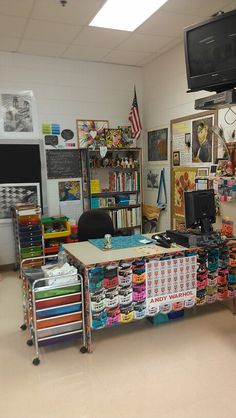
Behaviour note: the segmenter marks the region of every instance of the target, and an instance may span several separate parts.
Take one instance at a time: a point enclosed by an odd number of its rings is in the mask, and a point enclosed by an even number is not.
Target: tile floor
[[[94,354],[80,354],[77,344],[43,349],[41,353],[41,363],[37,368],[30,363],[34,355],[34,348],[26,346],[26,333],[19,330],[22,319],[20,281],[16,273],[1,273],[0,280],[0,418],[227,418],[234,418],[236,414],[236,318],[229,310],[222,306],[200,307],[195,315],[193,311],[184,319],[172,321],[162,326],[152,326],[148,320],[94,333]]]

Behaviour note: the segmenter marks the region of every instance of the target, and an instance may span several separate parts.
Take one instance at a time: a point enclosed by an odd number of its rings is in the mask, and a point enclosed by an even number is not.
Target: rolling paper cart
[[[31,337],[26,341],[28,346],[35,345],[35,357],[33,361],[34,366],[40,364],[39,347],[62,343],[80,338],[82,333],[83,341],[83,345],[80,350],[82,353],[86,352],[85,343],[84,309],[83,282],[82,278],[78,272],[48,277],[42,277],[44,273],[39,271],[33,272],[31,268],[24,268],[24,264],[28,264],[31,259],[22,260],[21,267],[21,272],[23,292],[23,301],[24,323],[21,327],[22,331],[28,328]],[[43,256],[36,259],[41,259],[45,265],[45,260],[51,256]]]

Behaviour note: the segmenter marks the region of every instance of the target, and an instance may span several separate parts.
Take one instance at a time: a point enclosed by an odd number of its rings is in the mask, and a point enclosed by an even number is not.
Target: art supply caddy
[[[22,260],[21,267],[24,323],[21,327],[22,331],[28,329],[30,337],[27,341],[28,346],[34,345],[35,349],[35,356],[33,360],[34,366],[40,363],[39,351],[40,347],[71,341],[83,337],[83,345],[80,352],[85,352],[84,302],[83,293],[83,281],[76,268],[66,262],[63,265],[59,264],[46,264],[50,256],[39,257]],[[63,251],[58,253],[58,261],[64,260]]]

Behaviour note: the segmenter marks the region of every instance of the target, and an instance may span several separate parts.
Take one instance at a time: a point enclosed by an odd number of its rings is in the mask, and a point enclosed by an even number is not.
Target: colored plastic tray
[[[66,287],[58,288],[57,289],[41,290],[35,292],[35,298],[36,300],[58,296],[71,294],[73,293],[77,293],[81,291],[81,287],[80,284],[77,284]]]
[[[81,330],[82,328],[82,321],[79,321],[68,324],[60,325],[57,326],[41,329],[37,331],[38,338],[44,338],[60,334],[68,332],[72,332],[77,330]]]
[[[43,318],[48,318],[52,316],[62,315],[71,313],[81,311],[82,305],[80,302],[75,302],[77,303],[63,305],[61,306],[54,307],[43,309],[37,310],[36,312],[36,316],[38,319]]]
[[[41,319],[37,320],[37,329],[40,329],[49,327],[53,327],[58,325],[70,323],[70,322],[81,321],[82,317],[82,313],[80,312],[75,312],[77,313],[73,313],[57,316],[56,316],[52,318]]]
[[[64,342],[72,341],[81,337],[82,333],[81,330],[79,330],[71,333],[67,333],[59,335],[55,337],[48,337],[44,339],[38,341],[39,348],[41,346],[46,346],[54,344],[60,344]]]
[[[74,293],[76,294],[58,296],[53,298],[50,298],[39,300],[36,301],[36,309],[44,309],[56,306],[65,305],[71,303],[80,302],[81,300],[81,294],[80,292],[78,293]]]

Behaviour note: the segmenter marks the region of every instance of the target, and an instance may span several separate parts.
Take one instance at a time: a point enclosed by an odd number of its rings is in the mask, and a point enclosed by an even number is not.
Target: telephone
[[[172,243],[173,243],[172,239],[168,237],[164,234],[153,234],[151,238],[156,241],[156,245],[162,246],[162,247],[166,248],[170,248]]]

